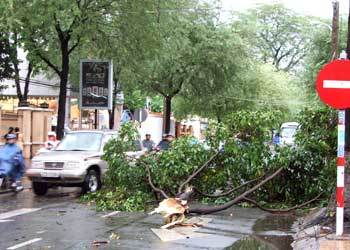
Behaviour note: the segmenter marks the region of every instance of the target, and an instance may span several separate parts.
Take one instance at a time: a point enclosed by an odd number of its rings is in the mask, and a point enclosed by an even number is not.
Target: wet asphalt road
[[[26,190],[16,195],[12,194],[0,194],[0,249],[40,250],[53,249],[57,250],[106,249],[144,250],[148,249],[161,250],[175,249],[180,250],[185,249],[190,250],[215,249],[281,249],[286,250],[291,249],[292,235],[291,225],[295,218],[280,216],[272,216],[255,209],[245,209],[236,207],[214,215],[201,216],[211,220],[208,224],[202,227],[195,233],[182,238],[163,242],[157,235],[152,232],[151,228],[159,229],[162,224],[162,219],[159,214],[150,216],[145,213],[131,213],[119,212],[106,217],[112,211],[96,213],[94,207],[84,203],[80,203],[77,197],[79,189],[74,189],[61,188],[49,191],[48,195],[41,197],[36,197],[29,188],[29,183],[25,183]],[[94,241],[100,242],[100,246],[93,246]]]

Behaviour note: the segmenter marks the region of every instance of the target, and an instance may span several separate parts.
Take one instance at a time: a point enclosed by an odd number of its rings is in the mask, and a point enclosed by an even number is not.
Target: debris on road
[[[113,232],[109,237],[110,240],[119,240],[120,239],[120,235],[118,235],[118,234]]]
[[[93,247],[97,247],[104,244],[108,244],[110,242],[108,241],[93,241],[92,245]]]
[[[198,226],[196,227],[181,224],[176,227],[174,227],[171,229],[157,229],[151,228],[152,232],[156,235],[164,242],[182,239],[188,239],[192,237],[192,236],[196,234],[196,232],[199,228]],[[197,225],[204,226],[208,224],[212,219],[208,218],[200,217],[193,217],[186,222],[190,225]]]

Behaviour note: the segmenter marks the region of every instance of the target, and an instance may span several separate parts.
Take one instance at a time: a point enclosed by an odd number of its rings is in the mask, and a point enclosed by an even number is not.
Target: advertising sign
[[[113,68],[112,61],[104,60],[80,60],[80,109],[112,109],[112,82]]]

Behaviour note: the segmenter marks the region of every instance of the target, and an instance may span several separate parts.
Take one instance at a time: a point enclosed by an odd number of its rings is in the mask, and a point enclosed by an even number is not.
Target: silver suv
[[[50,187],[61,186],[78,186],[82,187],[82,193],[90,192],[94,192],[100,188],[102,183],[102,177],[107,169],[107,162],[100,159],[103,153],[103,148],[107,141],[112,138],[118,136],[116,131],[81,130],[83,131],[74,131],[67,133],[61,142],[54,150],[38,154],[32,159],[31,166],[26,173],[32,183],[33,190],[36,195],[45,195]],[[137,151],[131,152],[126,153],[135,157],[139,157],[145,152],[140,141],[135,141]]]

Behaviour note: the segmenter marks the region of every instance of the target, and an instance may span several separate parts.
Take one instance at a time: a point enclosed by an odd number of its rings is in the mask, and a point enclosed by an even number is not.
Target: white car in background
[[[102,178],[108,167],[106,162],[101,159],[104,145],[112,138],[117,136],[117,131],[86,130],[68,132],[56,148],[47,152],[40,153],[32,159],[31,165],[26,174],[32,182],[33,191],[37,195],[45,195],[50,187],[61,186],[75,186],[82,187],[82,193],[97,191],[101,186],[102,182]],[[142,147],[141,140],[135,141],[136,151],[125,152],[130,156],[137,158],[145,153]]]
[[[296,122],[287,122],[282,124],[280,130],[281,132],[280,143],[286,145],[294,145],[295,137],[295,135],[297,131],[300,126],[300,124]]]

